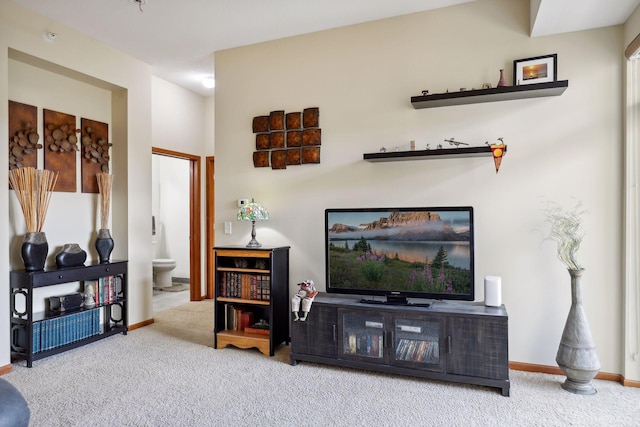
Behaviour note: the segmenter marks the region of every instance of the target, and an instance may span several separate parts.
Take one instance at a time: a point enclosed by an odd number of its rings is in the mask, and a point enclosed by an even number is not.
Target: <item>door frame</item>
[[[206,178],[205,189],[205,197],[206,237],[206,293],[205,298],[209,299],[213,299],[214,295],[214,285],[215,281],[214,274],[215,269],[214,258],[215,234],[215,170],[215,160],[214,156],[207,156],[205,160],[205,174]]]
[[[189,161],[189,219],[190,273],[190,301],[202,301],[201,284],[201,195],[200,187],[201,189],[200,167],[201,157],[185,153],[154,147],[152,147],[152,154],[154,154],[181,159]]]

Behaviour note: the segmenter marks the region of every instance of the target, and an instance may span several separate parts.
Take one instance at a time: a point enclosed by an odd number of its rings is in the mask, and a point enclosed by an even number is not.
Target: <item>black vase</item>
[[[30,272],[43,270],[45,265],[46,260],[48,253],[48,243],[46,239],[46,234],[43,232],[27,232],[24,239],[21,249],[21,256],[25,267],[25,271]]]
[[[84,265],[87,255],[85,251],[80,248],[78,244],[65,244],[62,250],[57,254],[55,259],[58,269],[64,268],[80,266]]]
[[[100,263],[109,263],[110,255],[114,247],[114,242],[110,234],[109,229],[100,229],[97,236],[95,243],[95,247],[98,253]]]

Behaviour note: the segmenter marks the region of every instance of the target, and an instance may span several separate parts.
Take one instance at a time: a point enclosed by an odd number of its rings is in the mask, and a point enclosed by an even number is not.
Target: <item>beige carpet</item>
[[[131,332],[126,336],[119,335],[69,352],[38,361],[29,370],[21,363],[3,377],[22,391],[32,410],[32,427],[48,426],[328,426],[633,426],[640,426],[640,389],[624,387],[611,381],[594,381],[599,394],[593,396],[580,396],[568,393],[559,387],[564,377],[511,371],[511,397],[502,397],[495,389],[366,372],[302,362],[295,366],[289,364],[288,347],[282,345],[273,358],[265,357],[257,351],[231,348],[216,350],[212,348],[212,305],[210,301],[190,303],[158,313],[154,324]]]

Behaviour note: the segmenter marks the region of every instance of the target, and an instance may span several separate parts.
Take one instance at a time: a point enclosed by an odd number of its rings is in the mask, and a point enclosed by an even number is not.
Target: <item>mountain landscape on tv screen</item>
[[[468,221],[444,221],[437,212],[421,211],[415,212],[392,212],[387,216],[383,216],[374,221],[357,225],[336,223],[329,229],[329,236],[331,240],[340,240],[364,237],[368,240],[428,241],[470,241],[470,230]]]

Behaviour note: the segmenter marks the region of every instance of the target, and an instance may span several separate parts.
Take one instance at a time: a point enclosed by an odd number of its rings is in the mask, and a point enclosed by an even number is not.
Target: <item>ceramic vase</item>
[[[499,80],[497,84],[497,87],[502,87],[506,86],[506,85],[504,77],[504,69],[500,69],[500,75]]]
[[[34,271],[39,271],[44,269],[45,264],[48,252],[48,243],[46,239],[46,234],[43,232],[27,232],[21,247],[21,256],[25,267],[25,271],[29,272]]]
[[[65,244],[60,252],[55,256],[56,264],[59,269],[84,265],[87,255],[85,251],[80,248],[78,244]]]
[[[582,286],[581,282],[584,269],[578,270],[568,270],[571,277],[571,290],[572,302],[560,343],[556,358],[557,363],[567,378],[561,387],[565,390],[577,394],[589,395],[597,392],[592,384],[592,380],[599,371],[600,365],[582,302]]]
[[[114,242],[110,234],[109,229],[101,229],[98,231],[98,235],[95,242],[95,247],[98,253],[100,263],[108,263],[110,258],[111,253],[114,247]]]

